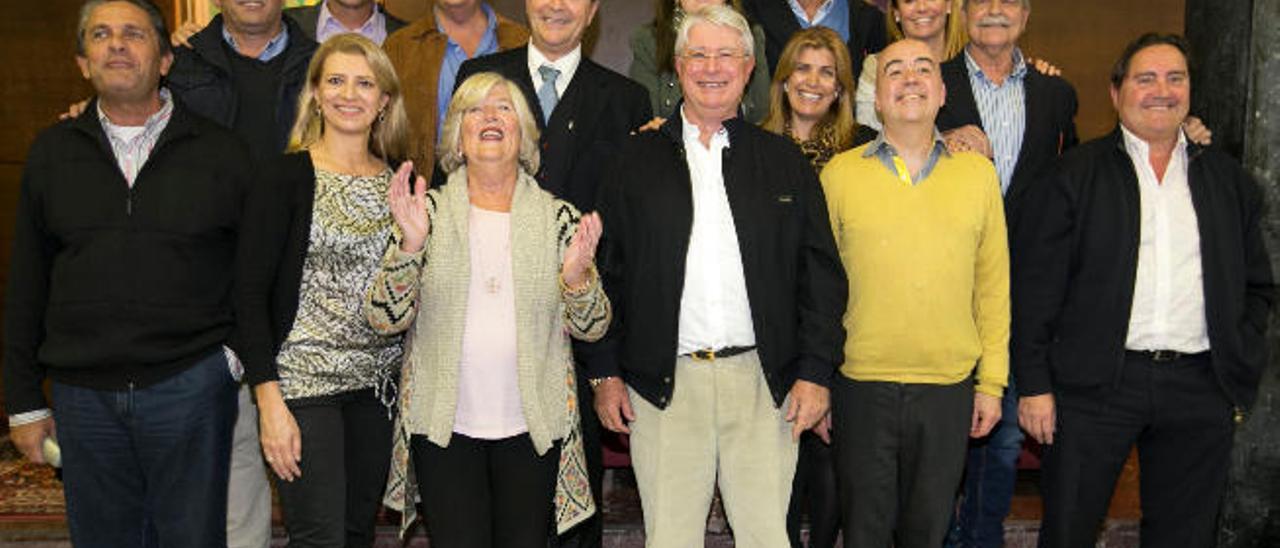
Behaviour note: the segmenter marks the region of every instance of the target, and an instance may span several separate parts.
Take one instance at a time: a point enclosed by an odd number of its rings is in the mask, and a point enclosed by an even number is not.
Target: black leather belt
[[[1163,363],[1172,362],[1184,359],[1191,359],[1206,358],[1210,355],[1208,351],[1196,353],[1187,353],[1171,350],[1126,350],[1126,354],[1130,357],[1149,361],[1157,363]]]
[[[702,349],[693,351],[685,355],[699,361],[713,361],[717,359],[723,359],[746,353],[755,350],[756,346],[733,346],[719,349]]]

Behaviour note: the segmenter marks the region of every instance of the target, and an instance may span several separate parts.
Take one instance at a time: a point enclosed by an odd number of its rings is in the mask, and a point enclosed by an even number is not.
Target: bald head
[[[878,62],[876,86],[876,107],[886,128],[901,124],[934,123],[938,111],[945,102],[945,89],[941,77],[939,60],[935,58],[927,44],[918,40],[904,39],[890,45],[877,55]]]

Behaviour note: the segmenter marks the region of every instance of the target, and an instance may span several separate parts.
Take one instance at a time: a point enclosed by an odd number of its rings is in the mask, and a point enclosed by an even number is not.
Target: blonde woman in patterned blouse
[[[580,444],[574,444],[577,414],[570,337],[592,342],[605,334],[611,310],[594,267],[594,252],[603,227],[597,213],[582,215],[569,204],[542,190],[531,174],[538,171],[537,123],[516,84],[492,72],[468,77],[453,96],[443,127],[440,155],[448,183],[430,191],[420,176],[411,187],[409,170],[401,169],[393,179],[389,199],[397,229],[373,284],[366,310],[375,331],[389,335],[407,331],[408,354],[402,376],[401,421],[397,442],[408,439],[409,453],[399,451],[388,499],[412,517],[414,484],[406,475],[410,454],[421,488],[421,502],[432,547],[544,547],[549,534],[553,497],[560,529],[591,511]]]
[[[250,199],[242,236],[237,311],[243,361],[260,409],[260,435],[264,456],[276,475],[290,546],[365,547],[372,545],[375,519],[385,484],[390,460],[396,381],[402,354],[401,337],[378,333],[367,324],[362,309],[369,282],[376,272],[393,227],[385,197],[392,174],[388,159],[405,157],[407,129],[398,80],[386,56],[372,41],[355,34],[343,34],[326,41],[316,52],[309,67],[288,152],[265,166]]]
[[[854,91],[850,57],[845,43],[835,31],[818,26],[796,32],[781,53],[771,86],[770,113],[762,125],[764,129],[790,137],[800,148],[816,171],[820,171],[833,156],[854,146],[857,125],[854,119]],[[801,546],[800,533],[803,512],[807,510],[810,526],[809,546],[827,548],[834,546],[839,527],[839,503],[829,437],[821,439],[814,431],[806,431],[802,437],[787,519],[787,527],[792,546]]]

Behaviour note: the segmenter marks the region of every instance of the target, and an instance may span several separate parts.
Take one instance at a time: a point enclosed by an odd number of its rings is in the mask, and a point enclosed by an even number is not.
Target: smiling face
[[[971,42],[979,47],[997,49],[1013,47],[1025,28],[1030,12],[1021,0],[968,0],[965,9],[966,27]]]
[[[786,95],[794,118],[810,122],[817,122],[827,115],[839,93],[835,55],[829,49],[807,48],[800,51],[795,58],[794,69],[786,81]]]
[[[249,34],[257,34],[268,32],[281,24],[283,0],[214,0],[215,5],[220,8],[224,19],[224,23],[231,31]]]
[[[896,0],[892,3],[895,16],[905,37],[926,41],[944,33],[951,2],[947,0]]]
[[[518,161],[521,141],[521,132],[518,113],[506,85],[494,85],[482,100],[464,110],[460,136],[462,153],[468,164],[476,162],[510,163],[514,164]]]
[[[389,97],[379,86],[376,78],[366,59],[361,55],[339,52],[335,52],[325,59],[319,82],[316,83],[316,93],[325,123],[325,131],[367,135],[379,113],[389,103]]]
[[[708,122],[724,120],[735,116],[746,85],[754,65],[754,61],[744,46],[742,38],[734,28],[707,23],[695,23],[689,30],[684,50],[676,58],[676,68],[686,105],[693,110],[691,114]]]
[[[1122,124],[1141,139],[1152,142],[1176,139],[1182,123],[1188,114],[1190,97],[1190,78],[1186,59],[1176,47],[1164,43],[1144,48],[1132,56],[1127,73],[1118,88],[1111,87],[1111,97]]]
[[[124,2],[107,2],[94,9],[85,25],[83,41],[84,53],[75,57],[85,79],[89,80],[100,97],[107,101],[120,102],[132,102],[147,99],[157,93],[160,77],[167,73],[173,59],[170,52],[160,50],[155,31],[146,12],[134,5]]]
[[[549,59],[554,60],[569,53],[581,44],[583,35],[594,17],[599,6],[597,0],[526,0],[526,13],[529,21],[533,45]]]
[[[876,109],[880,114],[886,129],[899,124],[933,123],[937,113],[945,99],[945,90],[937,63],[927,45],[919,41],[907,39],[898,41],[884,49],[878,56],[879,62],[876,86]]]

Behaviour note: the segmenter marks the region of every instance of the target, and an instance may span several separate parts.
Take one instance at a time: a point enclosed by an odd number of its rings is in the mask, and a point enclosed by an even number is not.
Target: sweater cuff
[[[1002,398],[1003,396],[1004,387],[988,383],[979,382],[975,387],[975,391],[981,393],[993,396],[997,398]]]

